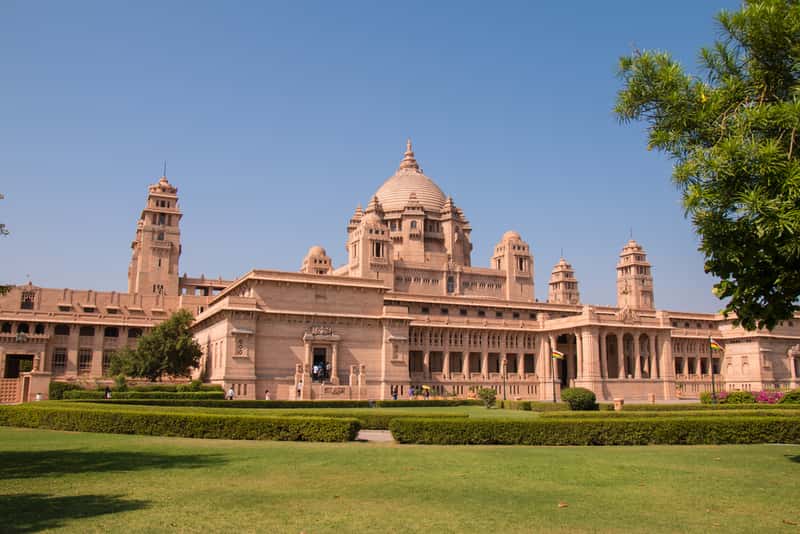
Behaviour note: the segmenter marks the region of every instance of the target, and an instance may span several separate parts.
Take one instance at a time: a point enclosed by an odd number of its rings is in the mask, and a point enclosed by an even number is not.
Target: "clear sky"
[[[165,158],[170,181],[178,187],[183,212],[181,272],[234,279],[252,268],[297,270],[310,245],[323,245],[338,267],[345,259],[346,224],[357,204],[365,205],[384,180],[394,173],[410,135],[421,167],[461,207],[473,226],[473,264],[486,266],[495,244],[507,229],[515,229],[530,243],[535,259],[537,298],[545,300],[550,272],[562,250],[576,270],[583,303],[615,304],[615,263],[631,229],[653,262],[656,306],[667,310],[718,311],[690,223],[684,219],[679,193],[670,182],[671,161],[646,150],[644,126],[619,124],[611,112],[618,89],[617,59],[637,48],[667,50],[695,72],[699,48],[719,35],[712,16],[721,9],[736,9],[740,2],[729,0],[522,2],[346,2],[53,2],[0,0],[0,194],[0,218],[13,233],[0,241],[0,282],[62,287],[125,290],[131,242],[148,184],[157,182]]]

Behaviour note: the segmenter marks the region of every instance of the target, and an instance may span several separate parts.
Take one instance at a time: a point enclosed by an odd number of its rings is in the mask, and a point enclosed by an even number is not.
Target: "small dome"
[[[308,257],[315,256],[317,257],[322,256],[327,256],[327,254],[324,248],[320,246],[315,245],[310,248],[307,254]]]
[[[516,240],[521,240],[521,238],[520,234],[515,231],[511,230],[509,230],[503,234],[501,241]]]
[[[376,225],[384,225],[382,220],[375,212],[370,212],[365,215],[360,221],[365,224]]]
[[[426,211],[440,212],[445,205],[446,197],[440,188],[428,177],[423,174],[417,163],[409,139],[406,152],[398,170],[394,175],[385,181],[375,194],[384,211],[401,211],[408,205],[410,194],[415,194],[417,200]]]

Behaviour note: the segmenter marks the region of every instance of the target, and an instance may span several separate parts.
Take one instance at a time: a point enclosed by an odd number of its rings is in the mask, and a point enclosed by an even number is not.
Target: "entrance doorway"
[[[312,381],[318,382],[322,382],[329,378],[329,372],[327,358],[327,349],[324,347],[315,347],[313,350],[312,375]]]
[[[6,361],[4,373],[4,378],[19,378],[20,373],[28,372],[33,369],[33,355],[12,355],[10,354],[6,356]]]

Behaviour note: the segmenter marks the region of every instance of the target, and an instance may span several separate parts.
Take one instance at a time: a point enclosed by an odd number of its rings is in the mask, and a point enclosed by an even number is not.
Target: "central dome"
[[[429,178],[423,174],[417,163],[409,139],[404,157],[397,172],[382,185],[375,194],[384,212],[401,211],[408,205],[411,194],[415,195],[416,199],[426,211],[441,212],[446,201],[446,197],[439,187]]]

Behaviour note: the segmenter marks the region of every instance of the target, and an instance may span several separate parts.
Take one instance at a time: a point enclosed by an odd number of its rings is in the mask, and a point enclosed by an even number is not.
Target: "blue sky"
[[[535,257],[537,298],[546,299],[548,277],[562,250],[576,270],[584,303],[615,303],[615,263],[631,229],[653,263],[657,308],[699,311],[718,311],[690,223],[684,219],[678,191],[670,183],[671,162],[647,150],[643,124],[621,126],[613,115],[617,59],[636,48],[668,50],[690,70],[696,71],[698,50],[719,35],[712,16],[721,9],[737,9],[737,1],[491,2],[54,2],[0,1],[0,193],[0,218],[13,233],[0,241],[0,281],[47,286],[125,290],[131,238],[150,183],[157,181],[166,158],[169,178],[178,187],[183,211],[181,272],[234,278],[253,268],[298,269],[309,246],[324,245],[336,265],[343,263],[347,221],[358,203],[364,204],[397,167],[409,135],[422,168],[464,211],[473,226],[473,265],[487,265],[493,247],[505,230],[516,229],[530,243]]]

